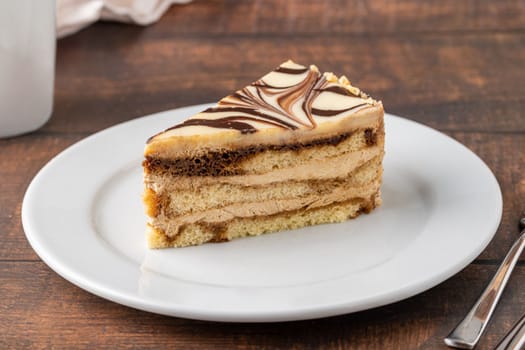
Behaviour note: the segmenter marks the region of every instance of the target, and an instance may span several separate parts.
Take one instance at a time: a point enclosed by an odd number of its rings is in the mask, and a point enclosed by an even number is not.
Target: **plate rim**
[[[31,246],[40,259],[54,271],[68,281],[91,293],[108,300],[137,309],[164,315],[203,320],[229,322],[272,322],[302,320],[333,316],[355,312],[386,305],[409,298],[433,287],[453,276],[467,266],[484,250],[494,237],[501,221],[503,210],[503,201],[500,186],[493,172],[479,156],[457,140],[433,128],[412,120],[391,114],[385,113],[385,119],[391,118],[427,129],[437,134],[468,152],[490,174],[499,202],[495,203],[497,219],[484,241],[480,244],[476,250],[471,251],[466,261],[449,268],[441,273],[416,285],[409,285],[396,289],[395,293],[390,292],[373,296],[356,304],[356,300],[349,302],[322,306],[304,307],[295,310],[275,311],[277,310],[261,311],[255,314],[250,310],[197,310],[193,307],[180,304],[170,308],[150,301],[136,295],[126,295],[97,281],[88,281],[78,276],[78,272],[60,264],[51,253],[42,247],[37,237],[38,228],[34,228],[28,203],[31,199],[34,188],[38,184],[37,180],[50,168],[63,157],[70,152],[74,152],[76,147],[80,144],[96,138],[105,133],[109,133],[122,126],[140,122],[148,118],[158,117],[170,113],[181,113],[188,109],[199,109],[204,108],[210,104],[201,104],[182,107],[151,114],[117,124],[86,137],[69,146],[57,154],[40,169],[31,181],[24,195],[21,213],[24,233]]]

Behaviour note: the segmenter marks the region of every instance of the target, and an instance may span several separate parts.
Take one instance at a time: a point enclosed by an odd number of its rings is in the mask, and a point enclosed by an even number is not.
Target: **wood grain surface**
[[[58,41],[53,118],[41,129],[31,134],[0,140],[0,349],[304,349],[446,349],[442,339],[465,314],[494,273],[519,231],[518,218],[525,213],[525,18],[525,1],[381,1],[265,0],[229,1],[209,0],[172,7],[158,23],[147,27],[101,22]],[[249,82],[288,58],[346,75],[358,86],[383,102],[387,111],[421,122],[452,136],[482,157],[500,182],[504,201],[503,219],[493,241],[473,263],[450,279],[415,297],[387,306],[353,314],[310,321],[263,324],[228,324],[171,318],[131,309],[102,299],[80,289],[61,278],[39,259],[25,239],[20,217],[23,194],[37,171],[62,150],[88,135],[118,123],[163,110],[215,100]],[[521,258],[496,313],[477,349],[491,349],[525,311],[525,258]]]

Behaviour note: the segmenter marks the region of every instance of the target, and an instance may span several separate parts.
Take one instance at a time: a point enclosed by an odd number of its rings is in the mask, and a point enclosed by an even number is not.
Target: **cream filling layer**
[[[228,176],[210,177],[212,176],[200,177],[197,176],[191,177],[178,176],[175,182],[170,176],[169,180],[165,180],[164,176],[160,176],[153,174],[147,174],[145,180],[146,185],[158,193],[166,190],[177,189],[188,189],[197,188],[201,186],[217,183],[221,183],[248,186],[265,185],[277,182],[290,181],[319,180],[331,179],[344,177],[357,168],[373,158],[384,154],[382,143],[357,152],[352,152],[338,156],[326,159],[321,162],[314,160],[306,162],[299,166],[280,169],[261,174],[253,174],[233,176]]]
[[[378,192],[381,184],[381,180],[378,179],[365,186],[340,189],[329,194],[321,195],[312,195],[301,198],[295,198],[257,202],[236,203],[219,208],[171,218],[167,218],[162,214],[150,223],[154,226],[162,228],[166,232],[178,232],[181,226],[196,223],[217,223],[226,222],[237,217],[246,218],[251,217],[272,215],[277,213],[291,211],[301,209],[307,210],[328,205],[335,202],[340,202],[355,198],[360,198],[367,200]]]
[[[289,198],[299,198],[314,194],[322,195],[341,188],[365,186],[382,174],[381,159],[377,156],[343,178],[318,181],[313,180],[301,181],[286,181],[273,183],[269,186],[243,186],[227,184],[215,184],[202,186],[193,190],[164,190],[159,196],[169,199],[161,201],[167,206],[163,209],[171,216],[182,215],[212,209],[239,202],[258,202],[268,200],[277,200]]]

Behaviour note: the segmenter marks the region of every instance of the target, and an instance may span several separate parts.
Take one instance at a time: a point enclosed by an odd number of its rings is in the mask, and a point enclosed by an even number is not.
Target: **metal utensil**
[[[444,340],[447,346],[465,349],[472,349],[477,343],[491,317],[505,287],[512,271],[525,246],[525,216],[519,221],[522,229],[519,237],[512,246],[491,281],[467,315],[452,331]]]
[[[517,350],[522,349],[525,345],[525,314],[514,326],[504,338],[500,342],[496,347],[495,350]]]

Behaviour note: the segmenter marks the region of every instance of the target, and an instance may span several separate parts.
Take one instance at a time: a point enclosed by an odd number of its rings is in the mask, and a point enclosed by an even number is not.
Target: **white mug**
[[[0,0],[0,137],[8,137],[32,131],[44,125],[51,115],[53,102],[54,73],[55,57],[55,0]]]

